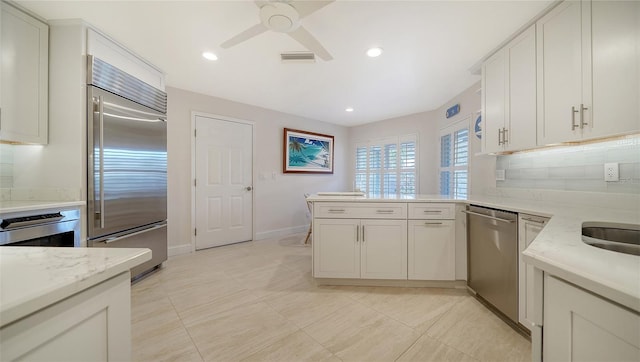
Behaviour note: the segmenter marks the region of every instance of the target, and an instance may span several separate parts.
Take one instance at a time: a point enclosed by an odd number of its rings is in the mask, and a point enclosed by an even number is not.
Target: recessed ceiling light
[[[217,60],[218,58],[214,53],[210,52],[203,52],[202,55],[205,59],[213,61]]]
[[[344,110],[347,112],[353,112],[354,110],[354,108],[350,107],[349,107]]]
[[[383,50],[379,47],[374,47],[367,50],[367,55],[370,57],[377,57],[381,55]]]

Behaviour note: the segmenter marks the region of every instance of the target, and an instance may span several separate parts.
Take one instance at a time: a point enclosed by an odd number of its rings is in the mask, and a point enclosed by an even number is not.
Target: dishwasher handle
[[[517,220],[511,220],[505,219],[483,214],[465,210],[461,211],[466,214],[478,216],[494,220],[507,223],[513,223]]]

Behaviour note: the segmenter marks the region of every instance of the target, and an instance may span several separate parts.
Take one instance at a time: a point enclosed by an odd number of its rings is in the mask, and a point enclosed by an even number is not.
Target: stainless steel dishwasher
[[[518,321],[518,256],[517,213],[471,205],[463,212],[467,213],[468,266],[468,287],[483,300],[488,303],[517,325]]]

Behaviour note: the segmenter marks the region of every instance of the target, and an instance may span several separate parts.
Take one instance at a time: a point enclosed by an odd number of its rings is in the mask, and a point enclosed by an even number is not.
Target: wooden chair
[[[311,221],[312,219],[313,221],[312,210],[312,202],[308,201],[308,196],[309,198],[310,194],[306,193],[303,195],[305,196],[305,200],[307,204],[307,207],[311,216]],[[312,221],[311,222],[309,226],[308,232],[306,236],[304,244],[308,244],[312,233]]]

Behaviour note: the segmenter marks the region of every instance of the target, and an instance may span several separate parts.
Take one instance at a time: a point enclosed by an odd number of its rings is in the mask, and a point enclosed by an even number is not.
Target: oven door
[[[6,230],[0,231],[0,246],[45,246],[68,247],[80,247],[80,241],[78,229],[79,224],[79,220],[70,220],[52,223]]]

